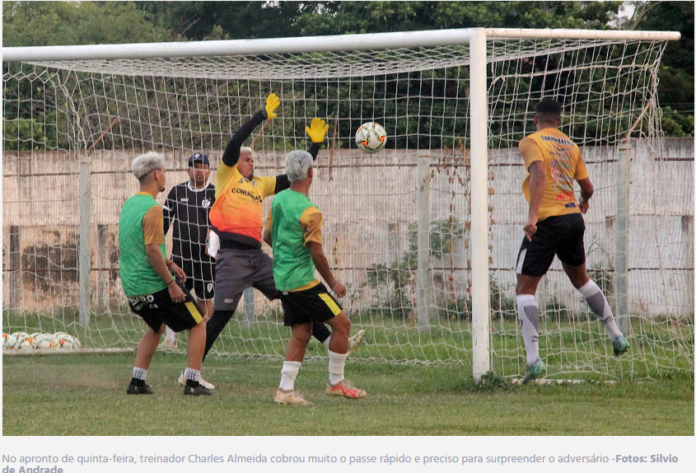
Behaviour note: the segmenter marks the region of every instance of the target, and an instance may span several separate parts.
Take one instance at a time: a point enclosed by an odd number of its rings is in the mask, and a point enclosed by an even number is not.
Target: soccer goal
[[[603,331],[556,262],[539,287],[540,348],[552,378],[639,378],[693,375],[693,144],[663,139],[657,95],[658,69],[667,41],[679,39],[679,33],[570,30],[458,29],[420,32],[207,42],[23,48],[4,48],[3,234],[4,332],[69,332],[91,348],[134,347],[144,331],[142,320],[130,313],[119,282],[117,222],[122,203],[138,189],[128,167],[133,156],[154,149],[166,155],[168,187],[187,181],[186,159],[197,150],[210,156],[216,169],[228,139],[273,91],[282,99],[277,118],[253,134],[257,175],[283,174],[285,153],[310,144],[304,130],[313,117],[322,117],[331,126],[319,157],[311,198],[324,213],[324,246],[331,266],[349,289],[343,302],[355,329],[367,330],[367,344],[351,356],[365,361],[393,363],[459,363],[478,380],[489,370],[506,377],[519,376],[524,366],[524,348],[514,304],[515,263],[528,208],[520,189],[525,173],[516,145],[533,130],[534,106],[543,97],[554,97],[564,105],[563,131],[580,146],[596,191],[586,221],[585,242],[589,274],[603,289],[633,346],[629,354],[616,361]],[[222,355],[281,359],[289,335],[278,304],[250,291],[214,348]],[[361,123],[378,121],[388,133],[386,149],[370,156],[359,151],[353,137]]]

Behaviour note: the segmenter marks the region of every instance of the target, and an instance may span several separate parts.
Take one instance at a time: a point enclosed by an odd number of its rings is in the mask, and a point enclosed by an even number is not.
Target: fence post
[[[17,312],[21,307],[21,264],[20,241],[20,227],[17,225],[12,225],[10,229],[10,276],[9,283],[10,287],[9,302],[9,308],[11,312]]]
[[[615,252],[616,284],[615,288],[616,298],[616,318],[617,324],[624,336],[628,336],[630,332],[628,283],[628,259],[629,237],[628,233],[629,215],[629,190],[630,180],[631,146],[630,140],[626,139],[619,144],[618,151],[617,192],[617,206]]]
[[[430,300],[429,296],[430,276],[430,164],[430,155],[428,151],[421,151],[418,156],[417,175],[418,202],[417,239],[418,250],[417,257],[417,282],[416,301],[417,323],[419,333],[430,331],[429,318],[429,308]]]
[[[80,166],[79,189],[80,221],[79,254],[79,323],[83,326],[88,326],[90,319],[92,286],[91,283],[91,222],[92,192],[91,169],[91,158],[87,155],[80,155],[79,160]]]

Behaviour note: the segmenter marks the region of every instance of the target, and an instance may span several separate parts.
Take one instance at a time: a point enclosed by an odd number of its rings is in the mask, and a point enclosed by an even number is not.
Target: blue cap
[[[206,165],[210,166],[210,163],[208,158],[207,155],[200,153],[195,153],[189,158],[188,162],[188,166],[190,167],[194,167],[194,163],[198,162]]]

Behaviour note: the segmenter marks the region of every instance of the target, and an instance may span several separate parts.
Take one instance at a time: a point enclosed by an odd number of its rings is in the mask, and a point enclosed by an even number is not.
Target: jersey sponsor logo
[[[575,203],[571,203],[573,202],[565,204],[565,207],[568,208],[574,208],[576,207]]]
[[[572,146],[573,142],[569,140],[561,138],[551,137],[553,136],[542,135],[540,138],[544,141],[549,141],[560,144]]]
[[[252,193],[243,189],[237,188],[232,188],[230,192],[243,195],[261,204],[263,199],[259,196]]]
[[[150,308],[157,308],[157,306],[154,302],[154,295],[147,295],[145,296],[138,296],[129,298],[128,300],[134,311],[137,311],[147,304],[150,304]]]
[[[556,195],[556,201],[560,201],[570,199],[574,198],[573,197],[573,193],[571,192],[563,192]]]

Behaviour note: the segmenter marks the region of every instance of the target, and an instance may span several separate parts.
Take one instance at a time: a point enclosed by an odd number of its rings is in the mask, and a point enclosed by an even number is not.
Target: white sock
[[[134,367],[133,370],[132,378],[134,378],[140,380],[145,381],[147,376],[148,371],[147,370],[136,367]]]
[[[169,326],[166,326],[166,338],[171,340],[175,340],[176,338],[176,332],[172,330]]]
[[[329,349],[330,339],[331,341],[331,337],[330,335],[327,339],[322,342],[322,343],[327,349],[327,350]]]
[[[279,388],[285,391],[290,391],[294,390],[294,386],[295,380],[297,376],[302,363],[294,361],[284,361],[283,366],[281,373],[281,380]]]
[[[340,354],[329,351],[329,383],[334,386],[339,383],[344,379],[344,373],[345,363],[348,356],[347,354]]]
[[[534,295],[523,294],[517,296],[518,314],[527,355],[527,365],[534,363],[539,358],[538,335],[539,313],[538,307]]]
[[[187,367],[184,373],[184,377],[188,380],[199,382],[200,382],[201,375],[200,377],[200,371]]]
[[[590,281],[578,289],[585,299],[593,313],[595,314],[605,327],[608,333],[610,340],[614,340],[622,334],[616,323],[609,305],[603,293],[593,280]]]

